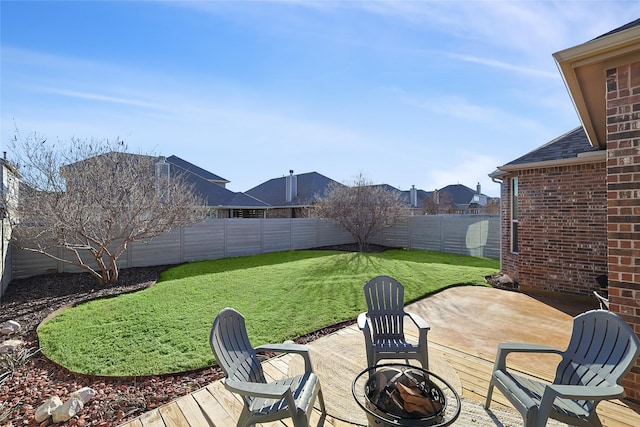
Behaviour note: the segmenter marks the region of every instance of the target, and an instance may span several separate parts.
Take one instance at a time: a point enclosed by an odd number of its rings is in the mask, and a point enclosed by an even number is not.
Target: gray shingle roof
[[[574,158],[583,153],[594,151],[599,151],[599,149],[592,147],[582,126],[580,126],[532,151],[504,165],[513,165],[533,163]]]
[[[605,37],[619,32],[639,26],[640,26],[640,18],[633,21],[623,25],[606,33],[595,38],[594,40],[597,39]]]
[[[246,194],[233,192],[214,182],[220,182],[224,183],[228,181],[216,175],[175,156],[171,156],[166,159],[171,166],[171,174],[183,174],[185,180],[194,186],[194,190],[199,196],[203,198],[207,206],[215,207],[236,208],[267,208],[267,204]]]
[[[223,183],[229,183],[229,181],[219,176],[199,167],[176,156],[172,155],[167,158],[167,161],[178,168],[190,173],[196,175],[209,181]]]
[[[403,203],[404,203],[408,206],[411,206],[411,190],[401,190],[388,184],[377,184],[373,186],[382,188],[387,191],[398,192]],[[428,192],[420,189],[416,189],[417,203],[416,207],[420,207],[423,206],[425,200],[432,195],[432,192]]]
[[[291,202],[286,202],[286,176],[271,179],[245,192],[245,193],[274,207],[307,206],[313,204],[317,199],[323,195],[330,183],[337,182],[329,178],[316,172],[311,172],[295,175],[297,178],[297,196],[293,198]]]
[[[461,184],[454,184],[443,187],[437,191],[440,193],[447,193],[451,197],[451,201],[456,205],[465,207],[472,201],[476,191],[472,189]]]

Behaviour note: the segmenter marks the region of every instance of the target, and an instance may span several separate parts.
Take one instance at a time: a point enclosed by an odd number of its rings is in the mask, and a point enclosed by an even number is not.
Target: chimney
[[[476,194],[477,192],[477,194],[481,194],[481,185],[478,181],[477,186]]]
[[[288,203],[292,202],[297,195],[297,176],[294,175],[294,170],[289,170],[289,176],[286,177],[286,202]]]
[[[414,208],[418,207],[417,193],[417,189],[415,187],[413,184],[410,190],[410,197],[411,207]]]
[[[170,177],[170,164],[166,161],[166,157],[162,156],[159,156],[155,164],[156,189],[164,193],[167,191],[169,183]],[[163,194],[165,198],[169,194]]]

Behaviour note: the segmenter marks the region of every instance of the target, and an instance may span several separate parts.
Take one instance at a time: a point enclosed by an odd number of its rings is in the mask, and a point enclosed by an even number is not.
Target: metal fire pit
[[[460,413],[460,399],[458,394],[445,380],[433,373],[418,367],[404,364],[382,364],[364,370],[357,375],[352,384],[352,393],[358,404],[365,412],[370,427],[391,427],[400,426],[413,427],[436,426],[448,426],[456,420]]]

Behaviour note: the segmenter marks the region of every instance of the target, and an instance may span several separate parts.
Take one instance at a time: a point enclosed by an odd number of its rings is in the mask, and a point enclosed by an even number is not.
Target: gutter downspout
[[[503,180],[490,175],[492,182],[496,183],[500,185],[500,225],[502,222],[502,209],[503,205],[502,188],[504,181]],[[503,259],[503,247],[502,242],[503,240],[502,235],[503,229],[501,224],[500,228],[500,242],[499,246],[500,264],[500,271],[503,271],[502,265]]]

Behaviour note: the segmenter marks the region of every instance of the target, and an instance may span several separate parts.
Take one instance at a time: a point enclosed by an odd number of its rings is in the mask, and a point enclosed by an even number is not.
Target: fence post
[[[446,246],[444,242],[445,237],[444,228],[444,217],[442,216],[438,216],[440,229],[440,252],[444,252],[445,246]]]

